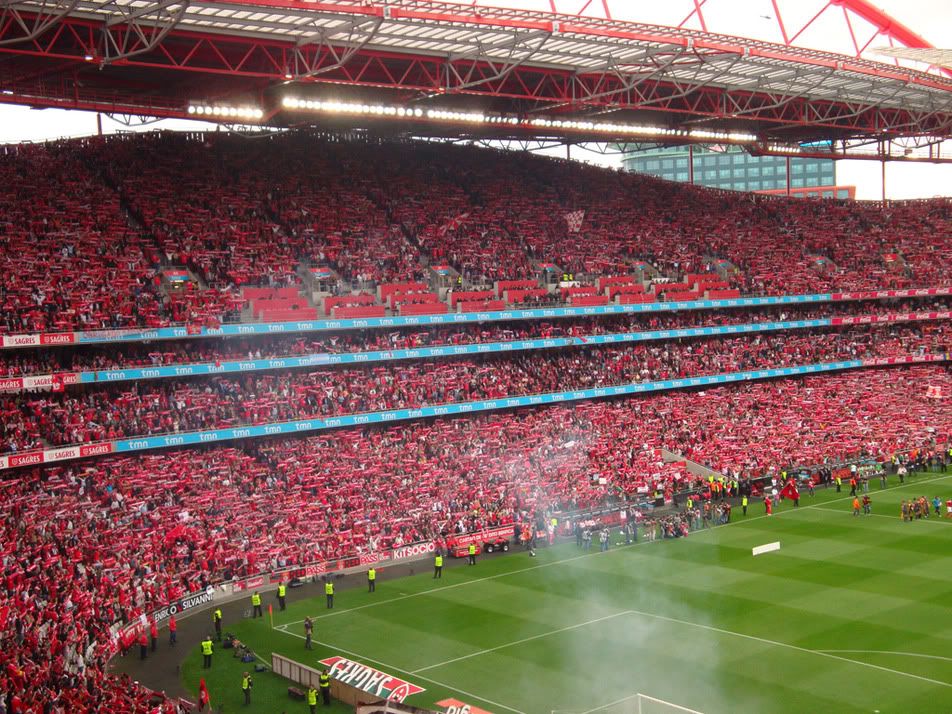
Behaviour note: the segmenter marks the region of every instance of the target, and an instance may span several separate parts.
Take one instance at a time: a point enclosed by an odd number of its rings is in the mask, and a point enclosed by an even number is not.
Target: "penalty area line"
[[[511,647],[565,632],[613,619],[630,613],[630,611],[625,611],[590,620],[532,636],[468,654],[414,670],[411,674],[416,675],[421,672],[441,667]]]
[[[850,649],[824,649],[817,652],[834,653],[874,654],[915,657],[922,658],[939,660],[952,662],[952,657],[943,656],[909,652],[880,650]]]
[[[783,642],[737,632],[717,627],[652,613],[634,610],[629,613],[641,616],[693,627],[749,640],[841,661],[937,685],[952,688],[952,683],[926,677],[837,655],[825,650],[815,650]]]

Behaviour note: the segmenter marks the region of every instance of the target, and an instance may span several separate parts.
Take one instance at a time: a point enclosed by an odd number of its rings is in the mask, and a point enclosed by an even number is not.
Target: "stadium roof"
[[[486,137],[560,133],[620,140],[656,127],[679,140],[721,140],[728,134],[756,138],[759,143],[916,136],[931,142],[952,135],[952,79],[945,74],[876,62],[866,57],[853,31],[859,22],[873,23],[876,34],[908,46],[929,44],[903,26],[860,0],[824,0],[825,6],[858,13],[850,26],[857,57],[795,46],[781,22],[785,44],[705,32],[704,0],[693,0],[695,10],[677,28],[614,19],[609,1],[588,2],[598,13],[559,13],[553,0],[548,11],[420,0],[335,0],[331,2],[288,0],[5,0],[0,17],[0,101],[153,116],[188,117],[209,110],[202,118],[231,122],[252,118],[271,125],[383,126],[439,135],[471,134]]]

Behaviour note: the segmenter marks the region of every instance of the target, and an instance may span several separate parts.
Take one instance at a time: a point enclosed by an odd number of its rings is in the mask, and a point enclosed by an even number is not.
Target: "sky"
[[[95,113],[52,109],[37,110],[11,105],[0,105],[0,144],[92,135],[98,131]],[[709,31],[780,41],[778,22],[773,19],[772,0],[707,0],[705,17]],[[947,0],[873,0],[875,4],[939,48],[952,48],[952,3]],[[886,198],[895,199],[952,196],[952,165],[891,162],[886,165]],[[694,0],[669,0],[665,3],[654,3],[643,0],[607,0],[615,18],[670,25],[688,14]],[[845,160],[837,162],[837,184],[857,186],[857,199],[878,201],[882,196],[881,165],[874,161]],[[797,42],[803,46],[842,51],[848,51],[849,35],[842,16],[828,10]],[[788,27],[805,22],[825,0],[786,0],[778,3]],[[216,128],[204,122],[165,120],[137,127],[133,130]],[[615,168],[621,164],[618,156],[604,156],[574,147],[571,157]],[[480,0],[480,5],[515,5],[530,7],[543,0]],[[132,129],[104,115],[102,121],[105,134]],[[571,11],[573,2],[578,5],[578,0],[555,0],[558,10]],[[864,28],[854,21],[853,29],[860,38],[864,37]],[[947,142],[944,152],[952,156],[952,142]],[[548,152],[563,156],[566,150],[562,148]],[[545,0],[538,10],[549,7]]]

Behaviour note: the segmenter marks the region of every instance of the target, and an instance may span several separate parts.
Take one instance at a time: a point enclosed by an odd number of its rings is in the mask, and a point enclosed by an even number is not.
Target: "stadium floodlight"
[[[186,110],[189,115],[193,116],[210,117],[226,119],[239,119],[245,121],[258,121],[264,118],[264,112],[261,108],[250,106],[210,105],[194,103],[188,105]]]
[[[373,105],[335,101],[308,100],[292,96],[285,96],[282,100],[282,105],[285,109],[314,111],[323,113],[386,117],[396,117],[402,119],[424,119],[429,122],[466,123],[504,125],[525,129],[548,129],[618,136],[622,135],[653,138],[714,141],[732,143],[754,143],[759,139],[750,133],[699,129],[689,130],[654,126],[544,117],[520,117],[461,111],[437,108],[424,109],[389,105]]]

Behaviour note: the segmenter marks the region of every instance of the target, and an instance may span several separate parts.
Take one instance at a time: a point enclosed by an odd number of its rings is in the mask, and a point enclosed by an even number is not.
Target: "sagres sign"
[[[332,657],[319,662],[328,667],[329,675],[342,683],[381,698],[402,702],[409,696],[427,691],[425,689],[373,668],[342,657]]]

